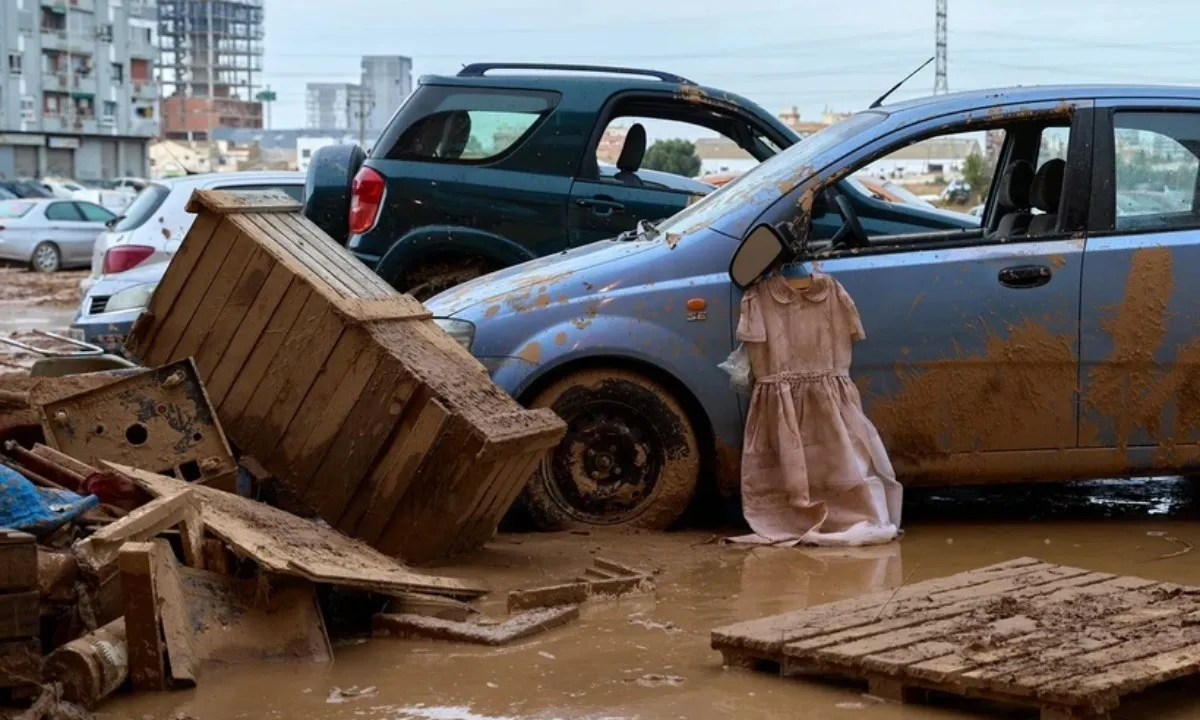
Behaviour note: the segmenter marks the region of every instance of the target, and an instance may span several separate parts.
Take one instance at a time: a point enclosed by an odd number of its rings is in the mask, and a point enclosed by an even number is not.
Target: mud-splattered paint
[[[898,457],[924,458],[948,453],[1063,446],[1074,446],[1077,385],[1077,359],[1071,336],[1054,335],[1046,328],[1027,320],[1007,329],[1006,337],[987,330],[984,352],[972,355],[956,349],[956,357],[895,368],[901,387],[894,396],[877,398],[868,408],[887,444],[889,452]]]
[[[502,306],[498,304],[493,304],[486,309],[485,313],[485,317],[489,318],[494,316],[500,312]]]
[[[560,332],[556,334],[554,340],[555,344],[560,346],[566,343],[567,337],[567,332]]]
[[[517,357],[532,364],[539,364],[542,356],[542,349],[540,343],[535,341],[527,344],[518,352]]]

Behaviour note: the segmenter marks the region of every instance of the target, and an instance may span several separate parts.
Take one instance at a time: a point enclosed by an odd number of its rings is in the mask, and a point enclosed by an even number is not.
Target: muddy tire
[[[41,242],[35,247],[31,256],[30,265],[32,271],[43,273],[52,273],[58,271],[61,267],[61,253],[58,247],[52,242]]]
[[[406,272],[399,282],[392,283],[397,290],[410,294],[418,300],[423,301],[453,287],[499,269],[496,265],[479,258],[466,258],[458,260],[441,260],[422,262]]]
[[[621,526],[655,530],[669,529],[686,510],[696,488],[700,469],[700,454],[695,430],[683,406],[662,386],[637,373],[623,370],[589,369],[561,378],[539,393],[530,406],[552,408],[568,425],[567,435],[535,471],[519,500],[520,508],[538,530],[556,530],[593,526]]]

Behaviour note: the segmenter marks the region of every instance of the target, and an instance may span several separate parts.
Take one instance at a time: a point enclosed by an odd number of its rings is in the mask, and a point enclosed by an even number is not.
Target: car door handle
[[[589,198],[580,198],[575,201],[577,206],[592,209],[592,214],[603,217],[609,216],[615,213],[623,212],[625,208],[624,204],[603,196]]]
[[[1043,265],[1023,265],[1005,268],[999,271],[998,280],[1004,286],[1012,288],[1029,288],[1043,286],[1050,281],[1052,274],[1050,267]]]

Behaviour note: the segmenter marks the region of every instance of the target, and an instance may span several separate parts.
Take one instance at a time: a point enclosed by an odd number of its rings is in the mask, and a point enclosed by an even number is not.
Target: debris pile
[[[550,410],[527,411],[492,384],[478,362],[433,324],[420,303],[395,293],[298,215],[298,206],[280,194],[198,192],[190,205],[200,215],[131,336],[130,347],[147,367],[55,377],[5,377],[0,388],[0,718],[12,707],[25,719],[79,717],[118,690],[159,691],[198,686],[209,667],[282,660],[332,661],[331,634],[347,632],[502,644],[571,621],[588,593],[575,593],[565,608],[548,601],[503,621],[486,620],[472,604],[487,589],[470,581],[413,570],[408,563],[427,563],[476,549],[487,542],[537,463],[566,430]],[[584,583],[627,580],[602,569]]]

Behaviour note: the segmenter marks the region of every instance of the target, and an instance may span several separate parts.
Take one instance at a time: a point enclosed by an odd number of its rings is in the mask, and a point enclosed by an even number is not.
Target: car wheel
[[[401,282],[392,284],[401,292],[405,292],[418,300],[423,301],[460,284],[495,271],[497,267],[493,264],[479,258],[468,258],[464,260],[443,260],[422,263],[405,273]]]
[[[41,242],[34,249],[31,259],[31,269],[36,272],[47,273],[57,272],[61,266],[61,253],[55,244],[50,242]]]
[[[555,382],[537,395],[531,406],[552,408],[568,425],[567,434],[536,469],[520,498],[520,507],[539,530],[559,530],[583,526],[622,526],[663,531],[673,525],[687,509],[699,479],[700,461],[696,432],[685,410],[667,389],[639,374],[623,370],[590,369],[574,373]]]

